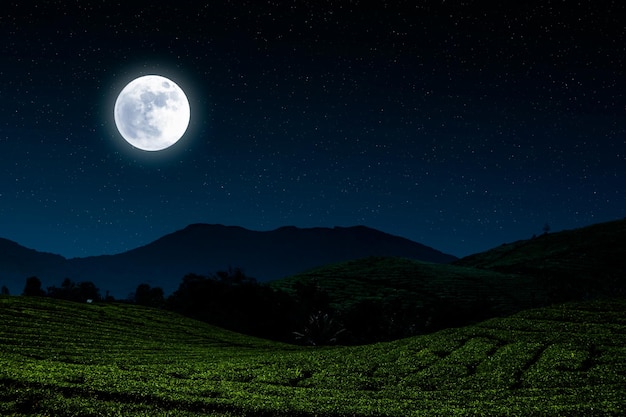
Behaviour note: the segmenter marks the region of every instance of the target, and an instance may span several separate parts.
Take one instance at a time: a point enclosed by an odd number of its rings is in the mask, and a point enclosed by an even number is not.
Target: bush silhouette
[[[84,302],[88,300],[96,301],[100,301],[101,297],[98,289],[95,284],[89,281],[80,282],[77,284],[67,277],[62,283],[60,288],[52,286],[53,287],[48,287],[48,296],[52,298],[62,299],[70,301],[80,302]]]
[[[158,308],[162,308],[165,304],[164,293],[162,288],[158,287],[150,287],[150,285],[144,283],[139,285],[136,290],[134,296],[134,302],[139,305],[141,305]]]
[[[35,276],[27,278],[24,290],[22,295],[29,296],[44,296],[46,295],[45,291],[41,287],[42,283],[41,283],[40,279]]]

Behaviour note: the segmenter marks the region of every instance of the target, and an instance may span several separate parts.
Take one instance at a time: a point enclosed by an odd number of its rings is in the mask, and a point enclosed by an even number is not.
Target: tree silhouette
[[[1,294],[4,295],[9,295],[9,290],[7,286],[5,285],[3,285],[1,289]]]
[[[53,298],[79,302],[84,302],[88,300],[99,301],[101,298],[99,290],[94,283],[88,281],[80,282],[77,284],[68,278],[65,278],[60,288],[52,286],[53,287],[48,287],[48,296]]]
[[[86,300],[101,301],[101,296],[99,290],[92,281],[86,281],[78,283],[77,288],[78,295],[79,301],[88,301]]]
[[[316,278],[310,281],[297,281],[294,286],[296,298],[300,309],[300,313],[308,319],[311,314],[315,314],[319,311],[327,311],[331,310],[330,305],[330,297],[328,293],[319,283]]]
[[[27,278],[25,287],[22,295],[27,296],[44,296],[46,295],[45,291],[41,288],[42,282],[35,276]]]
[[[271,288],[267,285],[257,283],[255,279],[248,277],[239,269],[230,269],[226,271],[220,271],[211,276],[204,276],[193,274],[189,274],[184,277],[179,287],[166,301],[166,308],[197,319],[232,330],[247,334],[284,341],[292,340],[291,331],[300,327],[293,319],[292,313],[295,309],[295,302],[287,293]],[[145,292],[145,287],[140,290]]]
[[[230,286],[235,285],[239,285],[249,283],[255,283],[256,281],[254,278],[246,276],[242,268],[235,268],[229,267],[228,271],[218,271],[212,278],[222,283]]]
[[[150,285],[144,283],[139,285],[135,291],[134,300],[135,304],[142,305],[152,307],[160,308],[164,306],[165,302],[163,289],[159,287],[150,287]]]
[[[65,278],[62,283],[60,288],[53,286],[47,288],[48,296],[52,298],[68,300],[73,301],[77,301],[75,293],[76,285],[70,278]]]

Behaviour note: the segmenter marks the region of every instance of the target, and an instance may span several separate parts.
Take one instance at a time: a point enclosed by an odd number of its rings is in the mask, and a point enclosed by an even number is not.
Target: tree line
[[[22,295],[27,296],[37,296],[68,300],[68,301],[85,302],[114,301],[114,297],[110,296],[107,291],[105,297],[101,296],[100,291],[93,282],[85,281],[77,283],[68,278],[64,279],[60,287],[51,286],[44,290],[40,279],[34,275],[26,279],[26,283]]]
[[[290,292],[271,287],[245,275],[241,269],[234,268],[207,276],[192,274],[184,276],[177,290],[167,297],[161,288],[142,283],[128,299],[120,302],[130,302],[140,305],[168,310],[237,332],[278,341],[310,345],[344,344],[349,345],[380,342],[427,333],[446,327],[467,324],[467,320],[479,314],[489,316],[488,306],[481,310],[459,314],[457,306],[443,302],[427,306],[417,306],[400,298],[355,300],[351,305],[338,307],[332,304],[329,294],[314,281],[298,282]],[[59,287],[42,288],[41,281],[36,277],[31,277],[26,280],[23,296],[44,296],[78,302],[94,302],[115,301],[108,293],[103,297],[97,287],[89,281],[76,283],[66,278]]]

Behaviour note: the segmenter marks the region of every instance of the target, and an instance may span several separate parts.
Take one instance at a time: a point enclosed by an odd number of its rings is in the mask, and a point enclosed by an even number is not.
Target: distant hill
[[[611,295],[626,294],[626,219],[602,223],[582,228],[554,233],[545,234],[535,238],[502,245],[496,248],[455,261],[454,265],[465,266],[506,273],[522,274],[534,278],[549,292],[559,292],[564,300],[599,295]]]
[[[525,309],[560,302],[619,295],[626,295],[626,219],[568,231],[547,234],[528,240],[505,245],[446,264],[433,264],[406,259],[376,257],[342,262],[309,270],[281,280],[272,281],[272,286],[294,293],[299,285],[313,285],[327,294],[334,307],[340,311],[347,311],[356,303],[368,300],[390,305],[400,303],[449,309],[456,323],[462,325],[490,316],[507,314]],[[445,316],[447,311],[438,311]]]
[[[312,284],[329,296],[331,304],[339,311],[346,311],[362,301],[378,302],[399,307],[399,304],[428,307],[436,305],[438,309],[447,308],[454,317],[455,324],[462,325],[489,317],[508,314],[524,309],[546,304],[547,300],[543,291],[531,277],[447,264],[435,264],[399,258],[372,257],[363,259],[348,261],[313,269],[287,278],[270,282],[272,287],[295,293],[299,285]]]
[[[26,278],[32,276],[44,277],[49,276],[56,276],[57,272],[67,269],[67,260],[62,256],[38,251],[24,247],[12,241],[6,239],[0,238],[0,286],[5,285],[10,289],[12,293],[19,293],[23,290]]]
[[[209,274],[232,267],[242,267],[246,274],[264,282],[297,275],[283,283],[288,288],[295,281],[316,280],[338,290],[334,296],[341,304],[351,294],[358,298],[377,297],[390,293],[407,294],[410,300],[425,304],[439,298],[446,300],[492,300],[494,308],[503,311],[542,305],[547,301],[555,302],[626,293],[626,219],[555,233],[549,233],[532,239],[506,244],[485,252],[459,259],[415,242],[362,226],[300,229],[295,227],[283,227],[273,231],[259,232],[231,226],[195,224],[165,236],[147,245],[116,255],[66,259],[58,255],[38,252],[0,238],[0,285],[7,285],[13,295],[23,291],[26,276],[39,276],[45,286],[59,285],[66,276],[75,281],[91,280],[104,292],[108,290],[117,298],[125,297],[143,282],[162,287],[167,294],[175,290],[186,273]],[[384,257],[405,258],[390,261]]]
[[[21,293],[27,276],[37,275],[46,286],[59,285],[66,276],[77,282],[86,280],[94,282],[103,292],[107,290],[116,297],[125,297],[143,282],[162,287],[167,294],[174,291],[186,273],[208,274],[231,267],[241,267],[247,275],[262,281],[267,281],[284,277],[315,267],[331,263],[370,256],[394,256],[443,263],[454,261],[455,257],[415,242],[363,226],[326,228],[309,228],[283,227],[272,231],[262,232],[231,226],[200,224],[193,224],[179,231],[167,235],[147,245],[120,254],[71,259],[67,260],[57,255],[45,254],[25,248],[13,242],[4,240],[0,257],[0,285],[7,285],[13,294]]]

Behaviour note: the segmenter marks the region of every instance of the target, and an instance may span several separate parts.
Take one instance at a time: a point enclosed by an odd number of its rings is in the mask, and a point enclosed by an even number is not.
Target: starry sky
[[[546,222],[554,232],[626,216],[626,43],[623,2],[563,1],[501,2],[497,5],[474,1],[222,1],[130,2],[74,1],[6,2],[0,12],[0,236],[37,250],[73,257],[117,253],[137,247],[195,222],[236,225],[255,230],[270,230],[287,225],[302,227],[364,225],[417,241],[459,257],[541,233]],[[172,79],[187,93],[192,111],[188,132],[176,145],[162,152],[142,152],[125,142],[114,127],[113,106],[118,92],[135,77],[155,73]]]

